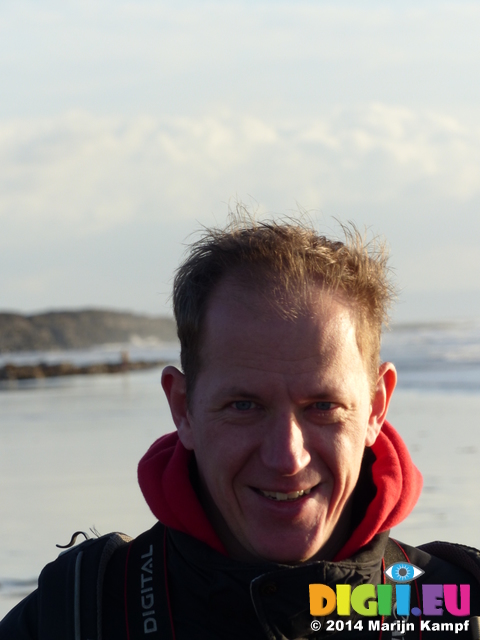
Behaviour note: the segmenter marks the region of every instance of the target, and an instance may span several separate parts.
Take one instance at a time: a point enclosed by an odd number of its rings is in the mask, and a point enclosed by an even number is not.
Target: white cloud
[[[405,0],[401,2],[338,0],[236,0],[230,3],[219,0],[45,0],[6,0],[0,7],[0,68],[3,89],[0,125],[0,299],[4,301],[16,291],[36,302],[11,298],[11,305],[65,304],[81,296],[85,303],[120,299],[127,279],[132,292],[139,290],[138,282],[148,283],[160,262],[165,283],[178,260],[179,244],[198,224],[223,220],[229,198],[255,199],[262,210],[285,212],[299,204],[318,211],[322,223],[333,215],[387,234],[400,272],[414,287],[477,286],[474,265],[480,256],[480,161],[479,94],[473,78],[478,78],[480,54],[480,4],[466,1]],[[457,247],[449,264],[440,257],[448,245]],[[95,299],[91,295],[93,282],[99,286]]]
[[[374,203],[388,206],[412,188],[435,201],[447,198],[464,203],[480,194],[480,130],[434,114],[375,104],[367,108],[338,111],[310,121],[270,121],[229,113],[196,118],[102,117],[80,112],[70,113],[56,119],[16,120],[0,124],[0,218],[3,230],[1,242],[15,242],[15,234],[25,234],[50,224],[50,234],[86,236],[120,226],[132,220],[148,220],[163,215],[188,219],[197,216],[206,202],[227,200],[232,195],[249,193],[268,206],[274,204],[267,194],[276,193],[275,202],[301,202],[305,207],[324,208],[333,205],[348,208]]]
[[[314,119],[267,120],[225,111],[201,117],[102,117],[83,112],[70,112],[59,118],[18,119],[0,122],[0,250],[2,273],[0,297],[11,308],[38,308],[68,304],[104,304],[124,306],[127,292],[133,308],[149,308],[169,289],[168,280],[181,254],[180,242],[201,223],[223,221],[229,199],[236,196],[248,201],[250,195],[258,201],[261,210],[284,212],[295,207],[295,203],[320,212],[321,222],[331,226],[331,215],[354,220],[359,226],[370,225],[390,240],[401,286],[413,290],[479,289],[476,265],[480,263],[480,130],[439,114],[373,103],[368,107],[332,111]]]

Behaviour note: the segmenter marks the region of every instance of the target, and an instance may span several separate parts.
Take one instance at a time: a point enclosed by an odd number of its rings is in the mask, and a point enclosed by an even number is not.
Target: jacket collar
[[[208,546],[189,536],[174,530],[169,531],[169,554],[173,555],[172,563],[181,563],[184,568],[183,584],[188,581],[189,586],[202,600],[203,611],[215,611],[216,623],[228,629],[231,605],[234,601],[236,610],[244,612],[246,633],[253,620],[257,620],[263,630],[262,637],[279,639],[308,637],[311,633],[311,617],[309,607],[309,585],[317,583],[328,585],[335,591],[336,584],[349,584],[354,589],[357,585],[366,583],[381,584],[381,563],[388,537],[388,531],[378,535],[352,558],[338,562],[328,561],[315,561],[293,567],[274,563],[251,564],[226,557],[216,552]],[[354,623],[358,616],[353,610],[350,619]],[[336,620],[336,612],[328,615],[328,619]]]

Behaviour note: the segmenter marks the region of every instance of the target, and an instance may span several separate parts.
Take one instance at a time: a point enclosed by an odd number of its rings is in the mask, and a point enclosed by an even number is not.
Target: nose
[[[264,439],[261,447],[261,455],[262,463],[268,468],[283,476],[293,476],[306,467],[309,463],[311,458],[306,446],[303,430],[301,425],[293,414],[286,412],[276,416],[272,416],[272,421],[267,427]]]

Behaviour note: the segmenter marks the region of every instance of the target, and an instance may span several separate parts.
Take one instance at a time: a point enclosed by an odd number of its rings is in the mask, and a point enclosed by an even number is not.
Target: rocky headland
[[[108,343],[127,343],[135,336],[143,339],[154,338],[168,343],[176,340],[175,324],[172,318],[164,317],[154,317],[130,313],[94,309],[92,310],[47,312],[33,315],[23,315],[12,313],[0,313],[0,353],[28,351],[44,351],[87,348]]]
[[[177,340],[174,320],[167,317],[153,317],[130,313],[94,309],[77,311],[60,311],[29,315],[10,313],[0,313],[0,353],[5,355],[9,353],[81,349],[112,343],[127,344],[135,339],[173,342]],[[41,362],[33,364],[16,364],[7,362],[0,370],[0,380],[21,380],[61,376],[107,373],[117,373],[150,368],[164,363],[160,361],[130,361],[128,350],[123,349],[119,355],[119,361],[115,363],[109,362],[78,366],[66,361],[54,364]]]

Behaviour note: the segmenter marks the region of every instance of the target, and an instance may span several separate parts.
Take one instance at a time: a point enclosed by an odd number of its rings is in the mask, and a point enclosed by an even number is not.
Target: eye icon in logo
[[[388,567],[385,571],[385,575],[389,578],[395,582],[400,583],[407,583],[419,577],[425,572],[414,565],[408,563],[398,562]]]

